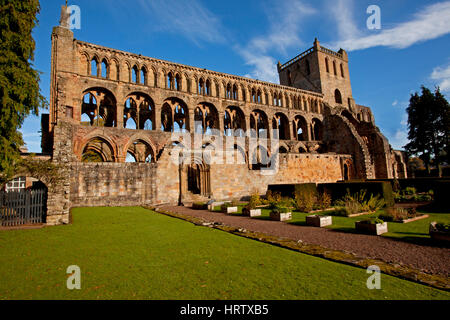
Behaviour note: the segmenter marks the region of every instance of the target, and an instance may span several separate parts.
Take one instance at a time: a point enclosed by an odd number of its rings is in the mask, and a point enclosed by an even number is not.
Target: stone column
[[[161,112],[162,108],[161,104],[155,102],[155,104],[154,109],[155,107],[154,114],[154,130],[157,131],[161,131]]]

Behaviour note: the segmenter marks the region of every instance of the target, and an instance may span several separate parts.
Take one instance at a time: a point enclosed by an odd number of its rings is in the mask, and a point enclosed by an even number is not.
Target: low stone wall
[[[157,164],[135,163],[86,163],[74,162],[69,165],[71,207],[86,206],[126,206],[153,205],[165,203],[178,204],[180,192],[179,179],[179,167],[169,160],[170,152],[165,152]],[[329,154],[291,154],[280,156],[278,168],[273,175],[256,170],[250,170],[247,164],[211,164],[210,169],[211,198],[222,200],[229,200],[249,196],[255,189],[261,194],[265,194],[269,184],[292,184],[313,182],[317,183],[335,182],[342,179],[341,158],[346,156]]]
[[[341,155],[309,154],[290,154],[288,155],[280,155],[280,160],[278,170],[272,175],[263,173],[259,170],[249,170],[248,165],[216,165],[211,166],[211,188],[214,199],[228,200],[234,198],[238,198],[250,195],[255,189],[261,194],[265,194],[269,184],[290,184],[307,183],[311,182],[316,183],[336,182],[343,179],[341,165]]]
[[[72,203],[72,207],[83,206],[126,206],[147,205],[154,204],[156,197],[156,189],[155,185],[157,164],[135,163],[72,163],[70,166],[71,170],[70,179],[70,199]]]

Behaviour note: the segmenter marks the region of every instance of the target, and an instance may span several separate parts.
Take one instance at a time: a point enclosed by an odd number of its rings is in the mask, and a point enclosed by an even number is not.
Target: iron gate
[[[2,191],[0,193],[0,225],[8,227],[24,225],[45,223],[46,213],[47,190],[40,189],[38,190],[27,190],[10,192]]]

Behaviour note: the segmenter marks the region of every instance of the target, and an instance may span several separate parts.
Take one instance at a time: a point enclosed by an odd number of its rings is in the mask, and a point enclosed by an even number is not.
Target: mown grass
[[[0,231],[0,299],[446,299],[450,298],[449,293],[382,274],[382,290],[368,290],[366,286],[368,275],[365,270],[336,263],[240,237],[217,230],[198,226],[137,207],[123,208],[81,208],[73,210],[73,224],[34,230]],[[78,265],[81,269],[81,290],[70,291],[66,287],[66,268],[70,265]]]

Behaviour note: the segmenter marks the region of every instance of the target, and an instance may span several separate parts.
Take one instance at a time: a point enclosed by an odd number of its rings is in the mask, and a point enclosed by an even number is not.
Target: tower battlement
[[[356,112],[352,91],[348,63],[348,56],[346,51],[342,49],[336,52],[320,45],[319,41],[316,38],[312,47],[298,55],[284,64],[278,63],[278,71],[280,79],[280,84],[305,90],[318,92],[324,95],[324,101],[331,106],[335,106],[344,107]]]

